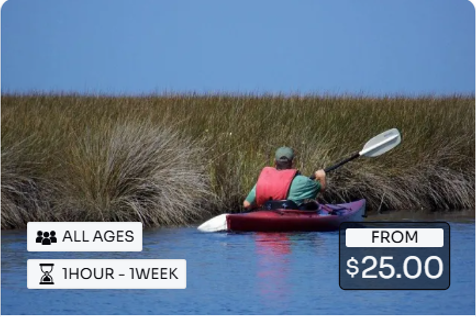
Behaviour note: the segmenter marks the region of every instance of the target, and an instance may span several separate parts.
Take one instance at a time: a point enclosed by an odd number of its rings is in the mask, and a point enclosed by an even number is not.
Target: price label
[[[340,228],[339,243],[339,272],[340,288],[347,290],[444,290],[450,287],[450,228],[448,223],[437,222],[429,223],[421,223],[369,222],[367,223],[343,223]]]

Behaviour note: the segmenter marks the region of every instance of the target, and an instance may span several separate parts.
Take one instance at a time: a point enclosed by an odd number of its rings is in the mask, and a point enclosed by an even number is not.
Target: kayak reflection
[[[295,233],[257,233],[253,234],[255,242],[257,261],[257,289],[263,303],[274,308],[285,309],[288,304],[292,302],[292,299],[299,285],[296,285],[296,280],[300,280],[302,276],[312,275],[316,267],[325,267],[328,263],[329,256],[333,257],[337,249],[338,234],[333,232],[331,233],[307,232],[303,233],[293,232]],[[306,265],[299,265],[296,267],[297,262],[303,262],[295,259],[306,259]]]
[[[291,286],[289,282],[290,259],[291,249],[291,243],[287,234],[283,233],[255,233],[256,251],[258,256],[257,281],[257,287],[264,303],[274,306],[277,305],[284,305],[288,292],[292,292]]]
[[[276,256],[289,254],[291,251],[291,244],[287,233],[255,233],[256,238],[255,241],[256,241],[257,251],[259,254],[268,255],[272,255]]]

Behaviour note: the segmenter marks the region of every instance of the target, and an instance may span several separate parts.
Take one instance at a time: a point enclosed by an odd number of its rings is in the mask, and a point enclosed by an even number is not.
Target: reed
[[[321,197],[322,201],[341,202],[364,197],[369,201],[369,208],[375,210],[398,209],[459,209],[474,208],[475,195],[474,96],[424,97],[305,96],[237,95],[152,95],[133,97],[122,97],[64,94],[37,94],[21,95],[2,95],[2,228],[23,227],[29,221],[63,220],[68,221],[141,221],[148,226],[188,224],[217,213],[239,210],[242,201],[255,182],[261,168],[272,163],[275,149],[283,145],[292,146],[297,153],[296,164],[303,174],[310,175],[315,169],[325,167],[358,150],[372,136],[395,126],[402,132],[402,145],[382,156],[374,159],[359,159],[329,174],[329,190]]]

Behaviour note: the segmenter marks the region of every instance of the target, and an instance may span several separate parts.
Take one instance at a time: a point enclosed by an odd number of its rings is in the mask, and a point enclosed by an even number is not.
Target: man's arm
[[[254,186],[246,198],[243,203],[243,207],[246,209],[250,209],[256,206],[256,185],[254,185]]]
[[[315,172],[315,178],[317,182],[318,180],[321,186],[320,191],[321,192],[325,191],[326,187],[326,172],[322,169],[319,170]]]

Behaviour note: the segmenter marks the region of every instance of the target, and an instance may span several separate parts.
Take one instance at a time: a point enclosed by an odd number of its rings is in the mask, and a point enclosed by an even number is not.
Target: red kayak
[[[325,231],[338,230],[341,223],[346,222],[355,222],[362,221],[365,210],[366,203],[365,199],[353,202],[340,204],[321,204],[317,210],[310,211],[304,210],[279,208],[275,210],[260,210],[247,213],[235,214],[226,214],[226,231],[243,232],[251,231],[256,232],[275,232],[298,231]]]

